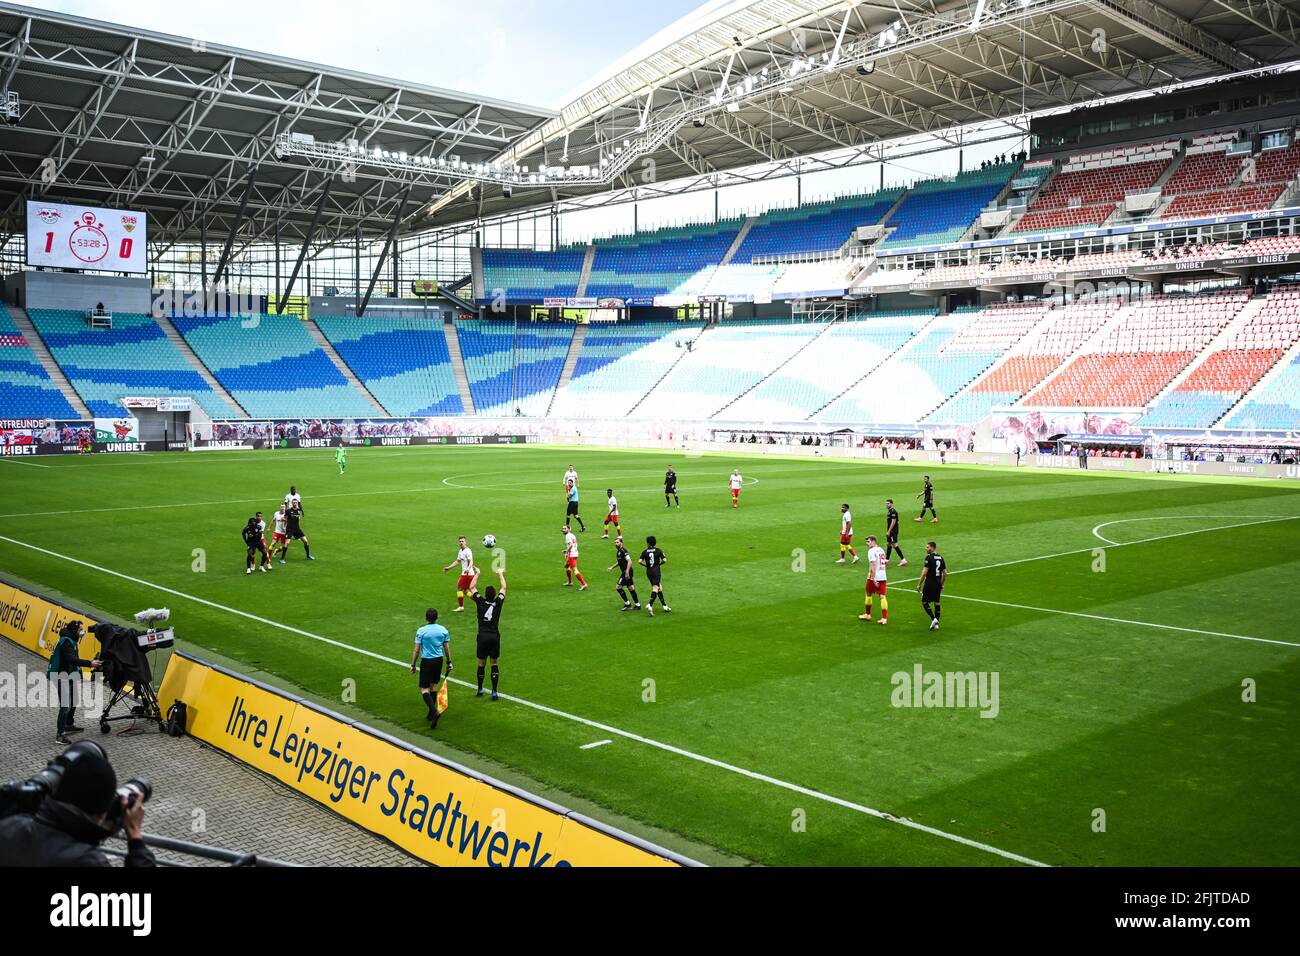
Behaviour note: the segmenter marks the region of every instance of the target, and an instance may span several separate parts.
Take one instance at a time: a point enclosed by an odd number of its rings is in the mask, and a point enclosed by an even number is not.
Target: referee
[[[419,688],[428,710],[428,717],[431,729],[436,729],[440,716],[437,707],[437,690],[443,671],[444,657],[446,662],[446,675],[450,675],[452,668],[449,631],[443,626],[438,624],[438,610],[429,607],[426,611],[426,624],[417,630],[410,671],[419,674]]]
[[[490,584],[486,588],[484,594],[480,595],[477,590],[478,573],[476,572],[470,588],[470,595],[475,603],[478,626],[476,645],[477,669],[477,697],[483,697],[486,664],[491,661],[491,701],[498,701],[500,642],[499,625],[507,588],[504,572],[498,570],[499,590]]]

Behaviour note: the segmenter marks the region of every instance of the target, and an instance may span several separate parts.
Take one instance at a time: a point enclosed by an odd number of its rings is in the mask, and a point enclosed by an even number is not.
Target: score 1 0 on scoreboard
[[[146,239],[147,214],[140,212],[76,205],[27,201],[27,265],[112,272],[146,273],[147,269]]]

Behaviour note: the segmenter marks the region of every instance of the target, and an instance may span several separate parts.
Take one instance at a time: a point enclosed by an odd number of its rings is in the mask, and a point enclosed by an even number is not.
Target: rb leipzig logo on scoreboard
[[[27,261],[30,266],[133,273],[147,272],[147,214],[140,212],[51,203],[34,204],[27,204]]]

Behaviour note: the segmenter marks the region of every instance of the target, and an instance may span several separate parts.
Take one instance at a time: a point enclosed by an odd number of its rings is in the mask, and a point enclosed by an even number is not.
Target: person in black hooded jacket
[[[0,867],[109,867],[110,859],[99,845],[117,829],[109,814],[115,802],[124,800],[117,792],[116,775],[102,749],[96,744],[82,741],[66,752],[63,759],[70,757],[54,791],[45,797],[34,814],[16,814],[0,820]],[[121,810],[121,826],[128,838],[126,867],[156,867],[155,857],[142,839],[144,802],[138,798]]]

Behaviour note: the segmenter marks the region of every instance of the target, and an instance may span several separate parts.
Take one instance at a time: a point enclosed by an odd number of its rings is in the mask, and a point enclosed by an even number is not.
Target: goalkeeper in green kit
[[[347,452],[346,447],[340,446],[336,451],[336,461],[338,465],[340,477],[345,473],[347,462]]]

